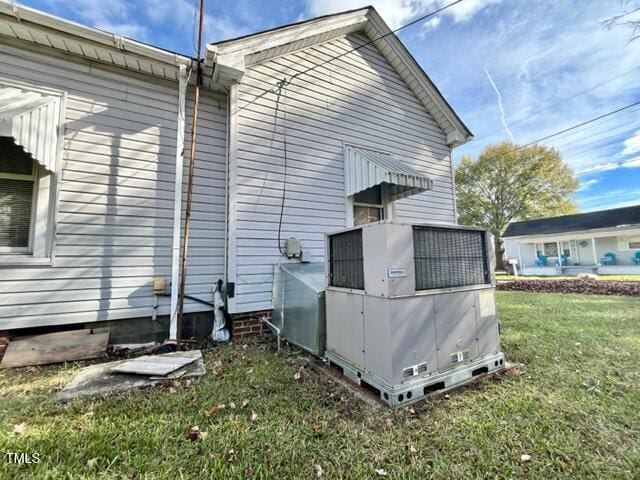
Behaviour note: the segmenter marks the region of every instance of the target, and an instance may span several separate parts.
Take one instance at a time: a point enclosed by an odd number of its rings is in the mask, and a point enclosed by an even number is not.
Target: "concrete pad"
[[[171,355],[187,353],[196,358],[191,363],[165,377],[149,376],[130,373],[121,373],[113,371],[115,367],[129,360],[122,360],[89,366],[81,370],[56,396],[57,402],[65,402],[83,396],[93,396],[113,394],[160,384],[172,381],[176,378],[184,379],[203,376],[206,371],[201,351],[197,350],[190,352],[177,352],[166,354]]]
[[[176,352],[158,355],[148,355],[123,361],[117,365],[112,366],[112,371],[116,372],[155,376],[165,376],[203,357],[200,351],[188,351],[186,352]]]

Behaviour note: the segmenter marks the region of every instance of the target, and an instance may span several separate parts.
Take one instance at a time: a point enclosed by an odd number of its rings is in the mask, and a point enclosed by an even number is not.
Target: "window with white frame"
[[[16,260],[23,261],[32,261],[50,256],[52,243],[52,226],[54,195],[54,175],[43,168],[21,146],[16,144],[12,137],[0,137],[0,263],[10,263]]]
[[[546,242],[544,243],[540,243],[536,244],[536,250],[538,257],[543,255],[547,257],[558,257],[558,247],[557,242]]]
[[[355,226],[382,220],[385,218],[384,209],[382,187],[378,185],[357,193],[353,197],[353,222]]]
[[[0,137],[0,253],[27,253],[31,251],[32,243],[32,228],[34,217],[34,207],[36,203],[37,182],[35,174],[37,170],[36,165],[31,156],[15,143],[11,137]]]
[[[562,255],[568,258],[572,258],[572,253],[571,242],[569,241],[562,241],[561,243]]]
[[[628,243],[629,249],[640,249],[640,236],[632,236],[628,237]]]

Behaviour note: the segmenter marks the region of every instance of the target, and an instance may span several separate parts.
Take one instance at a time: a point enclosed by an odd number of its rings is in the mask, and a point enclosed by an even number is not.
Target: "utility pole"
[[[177,324],[177,348],[179,349],[180,342],[182,337],[182,329],[184,313],[184,306],[185,290],[187,274],[187,267],[189,232],[192,201],[196,143],[196,135],[200,95],[200,91],[202,82],[202,67],[201,54],[204,19],[204,0],[200,0],[199,5],[199,23],[197,49],[197,55],[196,76],[193,109],[189,161],[187,199],[185,213],[185,218],[181,266],[181,271],[179,297],[179,306]]]

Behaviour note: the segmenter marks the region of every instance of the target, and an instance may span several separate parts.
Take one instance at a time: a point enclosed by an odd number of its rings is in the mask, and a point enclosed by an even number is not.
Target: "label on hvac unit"
[[[404,268],[389,268],[388,271],[388,277],[391,278],[402,277],[406,277],[407,275],[407,270]]]
[[[480,312],[480,317],[492,316],[496,316],[496,309],[494,293],[492,290],[487,290],[479,292],[478,296]]]

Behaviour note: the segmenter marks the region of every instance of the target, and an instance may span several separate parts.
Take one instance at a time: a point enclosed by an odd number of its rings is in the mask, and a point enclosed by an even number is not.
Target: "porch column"
[[[557,257],[558,265],[561,272],[562,266],[562,259],[561,242],[557,240],[556,242],[557,246]]]
[[[522,260],[521,247],[521,243],[519,242],[517,242],[518,257],[518,261],[522,272],[523,265]]]
[[[591,238],[592,249],[594,261],[594,265],[598,265],[599,264],[598,259],[596,247],[595,238]]]

